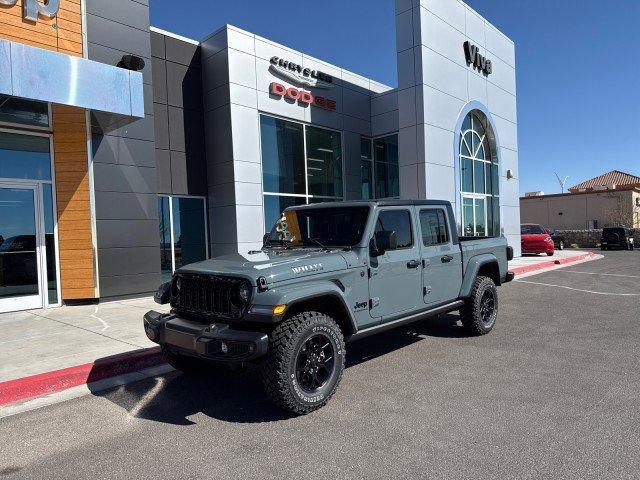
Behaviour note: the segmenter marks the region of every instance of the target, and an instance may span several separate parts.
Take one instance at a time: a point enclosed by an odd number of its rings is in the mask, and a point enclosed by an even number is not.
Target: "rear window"
[[[521,234],[542,234],[546,233],[542,226],[538,225],[521,225]]]

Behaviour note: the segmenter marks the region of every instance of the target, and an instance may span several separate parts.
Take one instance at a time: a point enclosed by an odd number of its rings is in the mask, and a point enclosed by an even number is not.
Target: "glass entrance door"
[[[39,190],[37,185],[0,183],[0,312],[39,308],[43,306],[42,292],[44,291],[42,269],[44,254],[44,239],[42,233]]]

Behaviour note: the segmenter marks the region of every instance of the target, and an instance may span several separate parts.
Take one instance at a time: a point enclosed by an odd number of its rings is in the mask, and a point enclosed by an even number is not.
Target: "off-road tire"
[[[549,256],[553,256],[555,252],[547,252],[546,255]]]
[[[460,310],[461,321],[463,326],[470,335],[483,335],[489,333],[495,324],[498,312],[498,298],[496,285],[491,278],[483,276],[478,276],[475,281],[472,287],[470,296],[465,300],[465,304]],[[486,295],[492,295],[493,299],[493,308],[489,319],[483,318],[483,301]]]
[[[268,353],[261,366],[261,371],[264,388],[269,399],[282,409],[300,415],[307,414],[324,406],[336,391],[344,371],[345,349],[343,334],[335,320],[329,316],[320,312],[306,311],[295,315],[285,320],[274,328],[269,337]],[[334,360],[329,377],[318,391],[310,394],[303,389],[297,378],[296,369],[301,349],[309,339],[317,335],[326,336],[326,340],[330,341],[334,354]]]
[[[191,358],[174,352],[164,344],[161,348],[162,353],[166,362],[173,368],[186,374],[198,374],[212,368],[211,366],[204,362],[195,358]]]

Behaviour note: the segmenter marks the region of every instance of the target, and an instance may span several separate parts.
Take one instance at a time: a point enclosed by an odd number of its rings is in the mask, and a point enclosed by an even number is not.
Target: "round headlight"
[[[236,306],[240,307],[244,307],[249,303],[252,289],[251,285],[247,280],[242,281],[235,286],[232,292],[232,301]]]

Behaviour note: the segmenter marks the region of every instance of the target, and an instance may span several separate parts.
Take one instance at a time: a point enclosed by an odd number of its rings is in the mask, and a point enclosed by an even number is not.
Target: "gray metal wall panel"
[[[151,59],[148,2],[137,0],[87,0],[87,37],[89,58],[114,65],[126,54],[138,55],[146,61],[143,73],[146,118],[113,131],[103,132],[94,125],[92,139],[94,155],[94,179],[98,257],[98,268],[101,297],[144,293],[153,291],[160,281],[159,241],[157,223],[157,183],[153,91],[153,67]]]
[[[87,14],[96,16],[144,31],[148,31],[150,27],[149,22],[148,5],[146,6],[131,0],[107,0],[109,1],[87,2]]]
[[[144,247],[128,246],[124,248],[103,248],[99,250],[99,270],[102,276],[112,277],[121,275],[125,271],[129,274],[144,274],[157,273],[157,269],[156,265],[160,265],[160,250],[159,246],[150,246]]]
[[[89,43],[100,45],[137,55],[147,59],[151,58],[150,47],[150,31],[145,31],[130,27],[114,21],[94,15],[88,13],[87,18],[87,30]],[[96,0],[88,0],[87,5],[96,2]],[[135,4],[135,2],[129,2],[129,4]]]
[[[142,247],[155,247],[158,245],[156,237],[158,230],[158,226],[157,221],[153,220],[139,221],[141,220],[101,220],[102,229],[100,229],[99,244],[105,249],[111,248]],[[126,229],[127,235],[121,235],[122,228]]]
[[[198,46],[181,40],[154,32],[151,38],[153,53],[154,79],[165,85],[154,85],[154,101],[156,141],[156,155],[157,167],[159,171],[158,187],[162,193],[181,195],[192,195],[205,196],[207,192],[206,159],[204,141],[204,125],[202,83],[202,77],[200,61],[200,50]]]

